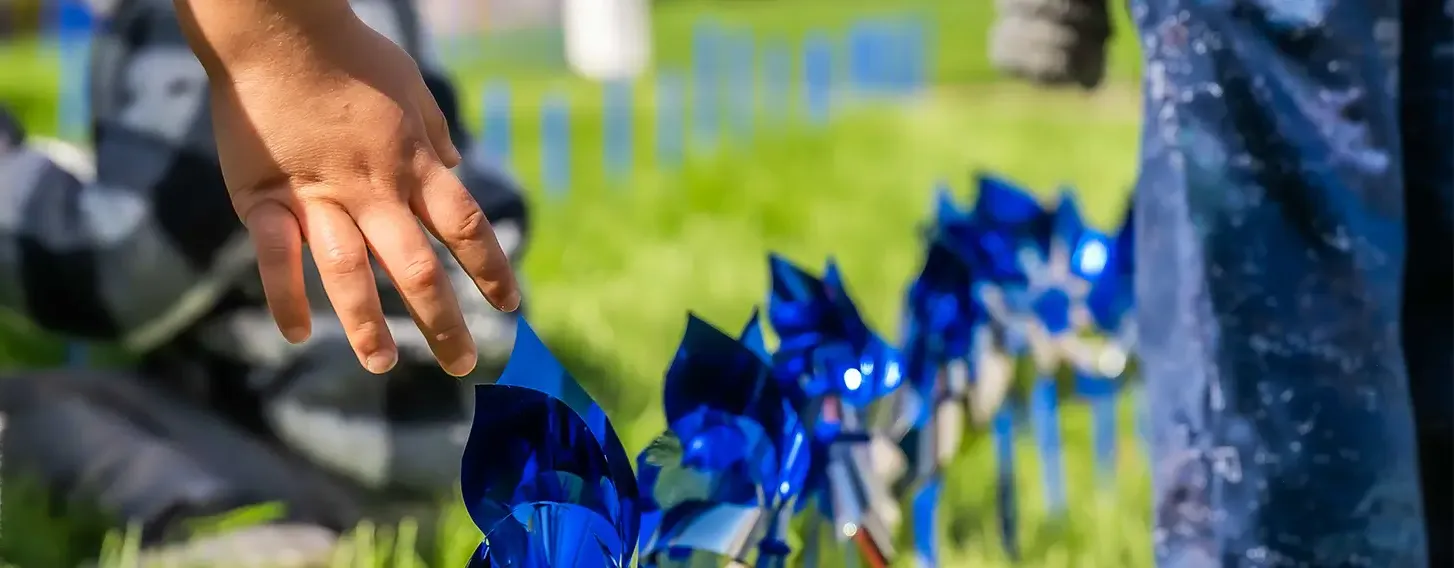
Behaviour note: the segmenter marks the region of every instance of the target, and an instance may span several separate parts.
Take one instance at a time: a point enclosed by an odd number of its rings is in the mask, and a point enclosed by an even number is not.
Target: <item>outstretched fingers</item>
[[[422,188],[411,197],[410,206],[426,228],[449,249],[461,267],[471,278],[479,290],[496,309],[507,312],[517,310],[521,301],[520,292],[507,256],[501,247],[488,220],[476,201],[453,174],[441,168],[428,177]]]
[[[385,373],[398,361],[398,352],[385,320],[369,258],[367,242],[352,217],[339,204],[328,202],[314,202],[303,207],[301,219],[308,244],[320,274],[324,288],[351,344],[364,367],[374,373]]]
[[[475,369],[477,351],[460,309],[458,300],[442,263],[411,211],[402,202],[393,202],[370,209],[358,217],[358,224],[381,266],[391,279],[442,368],[451,375],[463,376]]]

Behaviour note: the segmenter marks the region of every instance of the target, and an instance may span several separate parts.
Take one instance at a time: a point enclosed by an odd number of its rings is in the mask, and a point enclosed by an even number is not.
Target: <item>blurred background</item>
[[[923,260],[920,233],[936,183],[946,183],[968,200],[972,171],[1003,173],[1048,197],[1065,185],[1077,188],[1089,219],[1107,230],[1120,223],[1134,175],[1139,123],[1139,50],[1124,14],[1116,11],[1106,79],[1096,89],[1044,88],[1004,75],[990,62],[997,3],[984,0],[641,0],[641,18],[601,27],[613,1],[575,21],[561,0],[420,0],[439,60],[459,84],[471,131],[530,192],[534,237],[523,271],[533,324],[607,409],[633,454],[660,432],[659,385],[691,311],[729,330],[737,326],[766,296],[769,251],[813,267],[834,256],[866,317],[886,336],[896,337],[904,288]],[[1064,421],[1071,508],[1068,518],[1044,516],[1039,491],[1022,491],[1022,566],[1150,566],[1148,477],[1130,406],[1123,405],[1122,475],[1112,489],[1093,483],[1086,410],[1067,403]],[[85,144],[84,76],[89,7],[28,0],[0,0],[0,101],[17,113],[30,131]],[[987,438],[972,438],[944,493],[950,566],[1009,565],[995,535],[992,449]],[[65,344],[8,323],[0,336],[0,370],[64,364]],[[75,558],[94,555],[99,545],[53,518],[16,522],[9,513],[1,532],[52,548],[74,548]],[[479,537],[467,520],[446,510],[443,534],[422,558],[431,566],[460,565]],[[1027,488],[1038,484],[1035,451],[1022,451],[1018,472]],[[7,489],[4,504],[20,499]]]

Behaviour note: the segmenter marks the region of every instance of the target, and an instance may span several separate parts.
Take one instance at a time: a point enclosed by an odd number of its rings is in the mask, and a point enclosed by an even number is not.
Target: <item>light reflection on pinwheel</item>
[[[759,568],[785,567],[788,551],[786,528],[808,475],[811,456],[808,437],[795,403],[770,375],[755,311],[740,341],[691,315],[683,340],[666,375],[663,399],[669,430],[637,458],[645,497],[644,503],[643,564],[655,566],[746,565],[755,552]]]
[[[976,355],[992,353],[992,335],[985,312],[971,297],[973,277],[968,261],[953,248],[949,235],[968,222],[968,216],[958,208],[946,187],[937,192],[934,222],[927,232],[926,254],[922,269],[908,289],[904,310],[903,347],[906,375],[912,388],[901,390],[893,435],[899,439],[910,464],[909,475],[899,481],[899,493],[909,495],[916,565],[927,567],[938,565],[939,496],[945,467],[958,454],[970,407],[971,366],[977,362]]]
[[[486,537],[472,558],[470,566],[493,567],[546,568],[550,567],[619,568],[631,565],[639,523],[637,485],[629,459],[604,413],[554,358],[525,320],[520,319],[511,358],[497,384],[476,386],[475,417],[461,463],[462,496],[469,515]]]
[[[898,388],[904,380],[901,353],[868,328],[847,293],[836,265],[830,260],[821,280],[775,254],[769,259],[772,284],[768,318],[780,341],[773,359],[773,374],[790,397],[803,402],[798,411],[810,425],[814,465],[807,487],[807,496],[817,505],[810,509],[805,565],[816,565],[819,532],[826,524],[840,543],[851,543],[867,566],[886,566],[894,556],[891,532],[899,523],[899,509],[891,491],[889,474],[878,465],[886,452],[897,453],[885,432],[870,427],[871,407]]]

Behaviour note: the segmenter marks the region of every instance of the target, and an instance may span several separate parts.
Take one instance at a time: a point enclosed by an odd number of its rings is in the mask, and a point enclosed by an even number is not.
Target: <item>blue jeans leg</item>
[[[1143,164],[1137,198],[1137,291],[1151,416],[1156,556],[1161,567],[1363,566],[1416,568],[1428,565],[1410,381],[1402,331],[1409,240],[1399,100],[1400,9],[1395,1],[1132,0],[1146,58]]]

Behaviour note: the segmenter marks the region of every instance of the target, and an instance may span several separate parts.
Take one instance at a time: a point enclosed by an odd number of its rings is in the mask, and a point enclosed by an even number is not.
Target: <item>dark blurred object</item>
[[[0,0],[0,39],[27,34],[34,34],[41,30],[43,21],[44,3],[37,0]]]
[[[1105,74],[1107,45],[1111,36],[1110,14],[1105,0],[997,0],[997,19],[991,31],[989,51],[992,64],[1001,71],[1042,85],[1055,86],[1074,84],[1086,89],[1093,89],[1101,83]]]
[[[0,108],[0,154],[14,148],[18,148],[25,140],[25,132],[23,127],[18,118],[4,108]]]
[[[343,484],[202,409],[153,386],[149,381],[127,372],[69,370],[10,375],[0,380],[0,413],[6,418],[3,439],[5,476],[38,476],[59,495],[97,499],[106,511],[140,523],[146,541],[158,539],[179,528],[174,520],[222,514],[245,505],[273,502],[286,503],[288,518],[340,531],[351,527],[361,518],[350,490]]]

